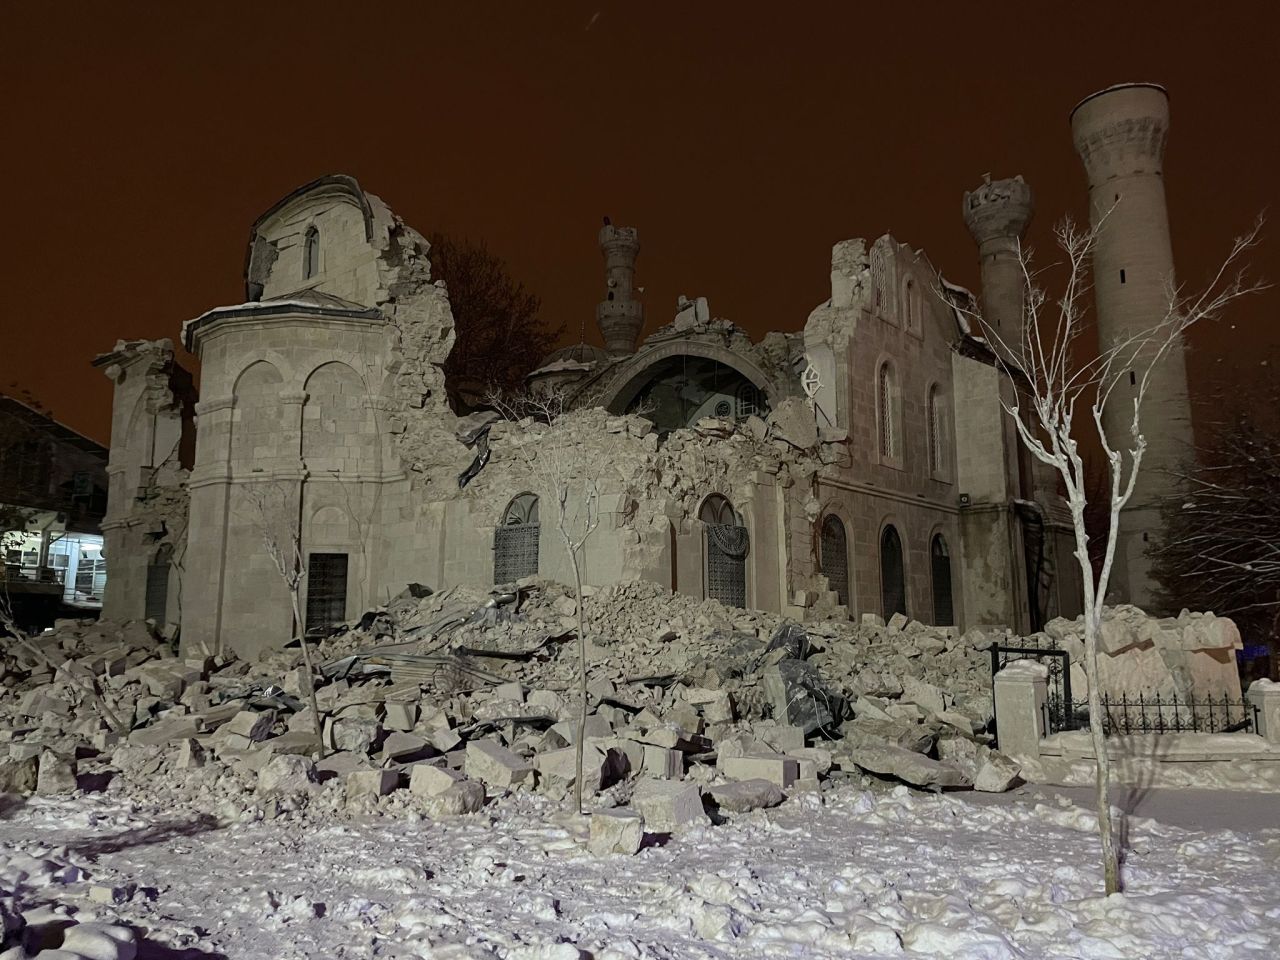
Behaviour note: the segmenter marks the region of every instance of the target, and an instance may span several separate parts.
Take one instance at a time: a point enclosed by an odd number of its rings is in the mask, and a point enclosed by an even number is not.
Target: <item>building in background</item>
[[[101,526],[107,503],[107,448],[59,423],[40,410],[11,396],[0,395],[0,543],[3,549],[3,570],[0,585],[21,624],[33,627],[49,625],[54,618],[69,611],[95,612],[101,609],[106,586],[106,567]]]

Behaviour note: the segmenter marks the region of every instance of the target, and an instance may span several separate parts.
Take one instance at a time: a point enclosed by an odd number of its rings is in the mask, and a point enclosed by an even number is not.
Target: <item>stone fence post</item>
[[[1040,757],[1039,743],[1046,733],[1045,706],[1048,698],[1047,691],[1048,667],[1033,658],[1011,661],[994,678],[994,691],[998,744],[1000,751],[1012,757]]]
[[[1270,743],[1280,744],[1280,683],[1266,679],[1260,679],[1253,682],[1248,689],[1247,698],[1251,706],[1256,712],[1256,732]]]

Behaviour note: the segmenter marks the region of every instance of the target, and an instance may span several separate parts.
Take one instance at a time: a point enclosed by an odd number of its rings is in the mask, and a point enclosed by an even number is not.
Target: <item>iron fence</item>
[[[1222,696],[1190,697],[1168,694],[1124,693],[1117,695],[1105,691],[1101,698],[1104,731],[1107,736],[1167,732],[1226,733],[1256,730],[1258,725],[1257,708],[1247,700],[1230,698],[1225,692]],[[1072,702],[1072,714],[1080,728],[1091,724],[1088,700]]]

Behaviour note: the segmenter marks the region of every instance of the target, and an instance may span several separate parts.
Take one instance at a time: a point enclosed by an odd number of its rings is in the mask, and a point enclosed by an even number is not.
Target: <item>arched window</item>
[[[929,389],[927,400],[927,419],[929,467],[931,473],[936,474],[942,471],[942,429],[938,389],[936,385],[932,385]]]
[[[699,519],[705,524],[706,596],[731,606],[746,607],[746,586],[745,561],[749,548],[749,536],[732,505],[725,497],[716,494],[707,498],[699,512]]]
[[[313,224],[305,231],[304,248],[304,279],[311,279],[320,273],[320,245],[318,229]]]
[[[749,416],[758,414],[761,408],[759,389],[753,384],[748,382],[740,385],[737,391],[736,402],[738,419],[745,419]]]
[[[167,605],[172,549],[170,545],[164,544],[154,554],[147,566],[144,607],[144,617],[154,621],[163,629],[167,616]]]
[[[540,527],[538,497],[532,493],[524,492],[513,498],[504,511],[500,524],[495,531],[494,550],[494,584],[509,583],[538,573]]]
[[[934,607],[934,624],[939,625],[954,625],[954,616],[952,596],[951,566],[948,547],[942,535],[937,533],[932,539],[930,552],[931,558],[931,572]]]
[[[879,369],[877,385],[877,401],[879,417],[879,446],[882,457],[891,459],[897,457],[898,441],[896,434],[895,386],[892,369],[886,361]]]
[[[903,547],[899,536],[894,526],[890,525],[885,528],[881,538],[881,570],[883,615],[886,621],[896,613],[907,614],[905,585]]]
[[[849,588],[847,538],[843,522],[836,515],[828,514],[824,519],[821,527],[820,548],[820,560],[822,573],[826,576],[831,589],[836,592],[840,603],[847,607],[849,603]]]

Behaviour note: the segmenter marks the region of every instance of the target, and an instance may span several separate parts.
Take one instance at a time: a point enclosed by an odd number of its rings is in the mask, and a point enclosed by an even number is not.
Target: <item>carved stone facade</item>
[[[773,333],[758,341],[712,312],[705,298],[681,298],[674,320],[637,344],[642,311],[635,295],[636,230],[607,224],[600,236],[608,292],[597,316],[609,350],[583,345],[556,350],[530,378],[532,389],[567,396],[571,411],[552,424],[457,415],[448,405],[441,370],[454,338],[446,288],[432,280],[428,243],[348,176],[309,183],[275,205],[251,228],[244,303],[213,309],[185,324],[182,337],[203,367],[192,458],[178,452],[191,427],[189,385],[177,375],[169,343],[125,343],[98,362],[116,382],[109,558],[120,569],[105,615],[134,618],[147,608],[146,573],[162,555],[178,570],[166,608],[187,649],[257,654],[284,644],[300,629],[322,629],[385,602],[408,585],[492,584],[500,571],[525,570],[568,581],[570,568],[552,517],[557,492],[540,466],[563,454],[571,514],[582,509],[580,480],[594,480],[600,523],[584,549],[585,581],[596,585],[640,579],[799,617],[903,612],[919,620],[1029,628],[1053,614],[1073,615],[1069,597],[1031,604],[1020,502],[1036,500],[999,402],[1001,380],[964,320],[967,293],[946,283],[924,254],[888,236],[835,244],[831,265],[832,293],[798,333]],[[288,547],[296,538],[304,570],[301,623],[295,623],[286,587],[264,543]]]

